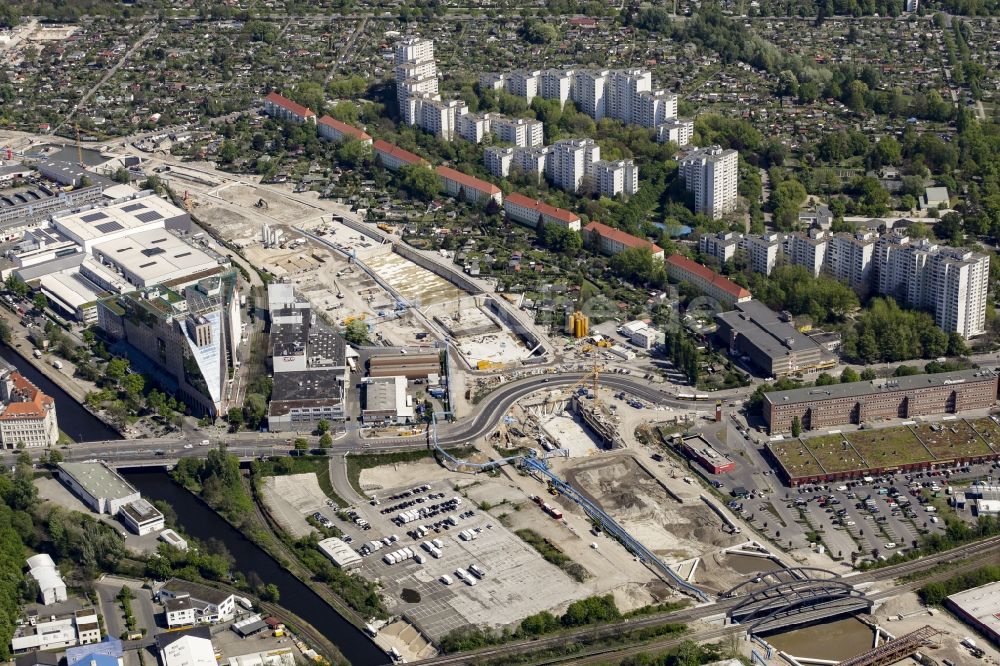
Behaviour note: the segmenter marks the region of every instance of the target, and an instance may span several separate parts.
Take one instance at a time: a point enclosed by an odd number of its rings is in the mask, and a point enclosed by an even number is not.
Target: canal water
[[[874,642],[874,630],[856,618],[850,617],[844,619],[816,624],[763,636],[766,641],[776,648],[796,657],[838,661],[844,661],[872,649]]]
[[[189,535],[202,540],[214,538],[223,542],[235,560],[235,568],[245,575],[255,572],[264,582],[276,584],[280,594],[280,604],[308,622],[330,640],[354,666],[374,666],[387,663],[390,659],[367,636],[335,611],[311,589],[282,568],[264,551],[222,519],[197,498],[173,481],[164,470],[148,468],[123,474],[148,500],[164,500],[175,509],[180,523]],[[13,365],[28,379],[56,401],[58,422],[61,429],[77,442],[121,439],[120,435],[85,409],[64,391],[7,346],[0,344],[0,356]]]

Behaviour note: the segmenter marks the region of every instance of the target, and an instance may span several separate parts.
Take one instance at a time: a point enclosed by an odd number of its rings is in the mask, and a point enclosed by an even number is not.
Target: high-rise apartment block
[[[566,139],[558,141],[550,146],[550,154],[545,166],[545,173],[553,184],[561,189],[574,193],[578,191],[586,178],[593,177],[593,166],[600,158],[600,148],[593,139]]]
[[[489,146],[484,151],[484,161],[487,171],[494,176],[498,178],[505,178],[509,175],[514,155],[514,149],[509,147]]]
[[[496,135],[499,141],[518,147],[530,147],[542,145],[544,138],[542,121],[525,118],[518,118],[514,119],[501,116],[498,116],[491,120],[491,129]]]
[[[607,83],[610,72],[606,70],[579,70],[574,79],[572,99],[576,104],[579,110],[595,120],[601,120],[606,114]]]
[[[638,169],[633,160],[621,160],[615,161],[599,160],[593,164],[592,168],[596,187],[599,194],[606,196],[613,197],[619,194],[632,195],[638,191]]]
[[[877,238],[876,233],[869,231],[860,231],[854,234],[846,233],[837,233],[832,235],[827,246],[826,269],[829,274],[836,279],[846,283],[859,293],[867,293],[871,280],[874,254]]]
[[[694,129],[694,122],[689,120],[674,118],[666,121],[656,126],[657,136],[657,141],[661,143],[672,141],[679,147],[683,147],[688,145],[693,137]]]
[[[738,166],[738,154],[736,150],[730,149],[725,150],[718,146],[691,150],[680,161],[680,174],[684,179],[686,189],[694,194],[695,202],[695,212],[716,219],[736,210],[737,202]]]
[[[773,271],[782,247],[782,240],[780,234],[769,234],[762,236],[740,234],[732,232],[722,232],[713,235],[709,234],[702,235],[699,240],[699,251],[715,258],[722,264],[735,258],[737,251],[745,252],[751,270],[768,275]]]
[[[539,94],[545,99],[551,99],[558,100],[561,107],[570,99],[573,93],[574,80],[576,72],[571,69],[549,69],[543,71],[540,78],[540,85]]]
[[[537,70],[516,70],[504,76],[503,82],[506,90],[511,94],[526,100],[528,104],[539,94],[539,85],[541,76],[541,72]]]
[[[650,93],[652,86],[652,75],[648,70],[632,69],[628,70],[613,70],[608,73],[606,82],[605,111],[607,116],[628,123],[638,124],[640,110],[643,106],[640,97],[643,93]]]
[[[459,119],[468,112],[466,104],[460,100],[451,100],[443,101],[439,98],[435,99],[424,94],[416,97],[411,100],[414,104],[414,113],[419,114],[415,124],[419,126],[426,131],[445,140],[450,140],[459,133]]]
[[[513,158],[511,166],[511,170],[519,173],[523,175],[531,175],[535,176],[536,180],[540,180],[547,170],[547,166],[552,152],[550,147],[541,146],[526,148],[517,148],[513,149]]]
[[[820,230],[812,229],[807,233],[792,233],[786,238],[785,251],[790,263],[805,267],[814,277],[818,277],[824,270],[829,240],[829,234]]]
[[[491,119],[495,114],[486,113],[482,114],[465,113],[458,117],[458,133],[460,137],[467,141],[474,143],[481,143],[491,130]]]

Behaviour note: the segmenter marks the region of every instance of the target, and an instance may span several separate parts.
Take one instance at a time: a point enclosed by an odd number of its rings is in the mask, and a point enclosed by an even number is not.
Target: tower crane
[[[599,376],[603,369],[602,365],[595,363],[590,371],[585,374],[582,378],[570,387],[571,392],[590,381],[594,397],[595,404],[600,402],[598,393],[599,383]]]

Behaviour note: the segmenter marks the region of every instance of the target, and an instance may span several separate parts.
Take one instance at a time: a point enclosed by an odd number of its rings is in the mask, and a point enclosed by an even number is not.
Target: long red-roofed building
[[[706,295],[716,299],[730,307],[736,303],[748,301],[752,298],[751,292],[738,284],[722,276],[703,265],[696,262],[682,255],[674,254],[666,259],[667,274],[669,278],[678,282],[686,282],[696,287]]]
[[[638,247],[647,247],[655,260],[663,261],[664,257],[664,250],[648,240],[637,237],[599,222],[591,222],[583,230],[584,242],[595,248],[604,254],[613,256],[627,249]]]
[[[504,210],[509,218],[520,223],[536,228],[548,224],[555,224],[576,231],[581,231],[581,222],[580,217],[570,211],[552,206],[540,200],[536,200],[518,193],[511,193],[504,200]]]
[[[58,443],[59,433],[54,399],[43,393],[33,384],[19,373],[5,367],[0,373],[0,397],[3,403],[0,413],[0,446],[6,449],[54,446]]]
[[[428,165],[427,161],[420,157],[383,140],[379,139],[374,141],[373,146],[374,151],[380,163],[386,168],[390,170],[395,171],[404,166],[411,165]]]
[[[271,92],[264,98],[264,109],[267,114],[280,119],[299,123],[303,123],[307,122],[316,123],[316,115],[314,111],[291,100],[275,92]]]
[[[372,137],[362,130],[358,128],[330,117],[329,115],[325,115],[318,120],[318,132],[321,137],[334,141],[339,141],[347,139],[353,139],[359,141],[368,145],[372,145]]]
[[[448,167],[438,166],[435,170],[441,180],[442,188],[447,194],[454,196],[462,195],[469,203],[480,203],[492,198],[498,205],[503,203],[502,191],[495,185]]]

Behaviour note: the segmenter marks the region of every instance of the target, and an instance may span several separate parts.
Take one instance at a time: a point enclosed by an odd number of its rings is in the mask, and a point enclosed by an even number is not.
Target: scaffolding
[[[867,652],[842,662],[837,666],[884,666],[895,663],[911,655],[927,644],[931,643],[933,638],[941,632],[926,624],[925,626],[888,642]]]

